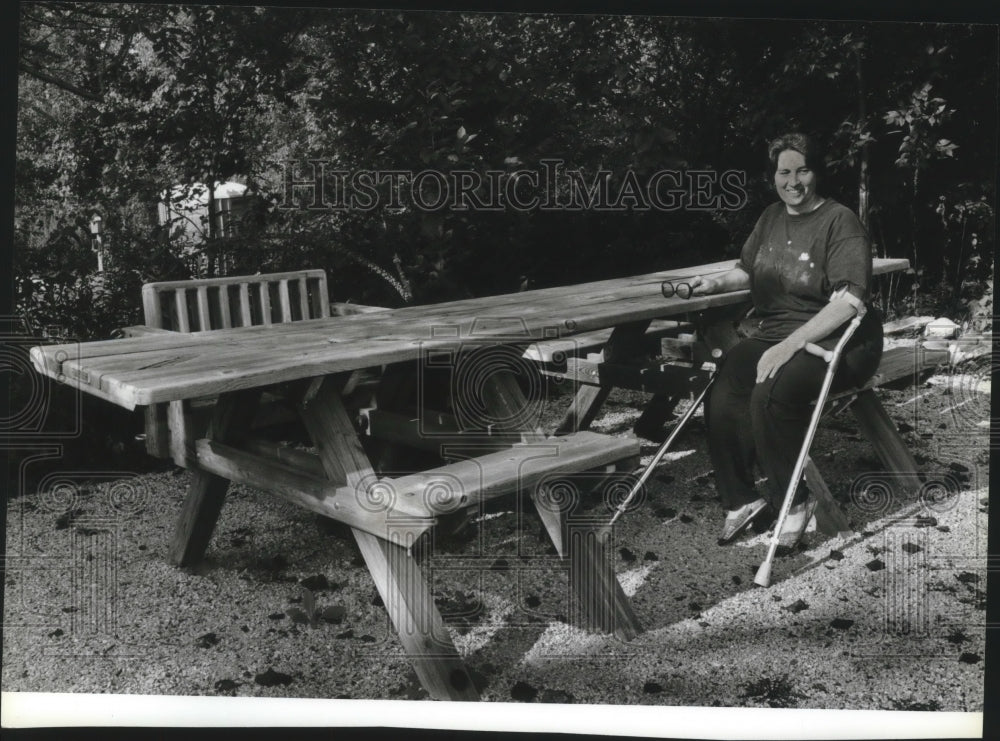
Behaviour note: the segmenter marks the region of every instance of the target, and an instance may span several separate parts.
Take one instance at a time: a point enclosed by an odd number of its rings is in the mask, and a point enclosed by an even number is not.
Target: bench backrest
[[[142,288],[142,294],[145,324],[149,327],[185,332],[258,325],[268,325],[329,316],[329,299],[325,271],[320,269],[244,276],[146,283]]]

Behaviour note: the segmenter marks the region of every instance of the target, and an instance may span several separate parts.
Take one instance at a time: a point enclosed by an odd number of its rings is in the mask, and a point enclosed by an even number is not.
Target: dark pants
[[[804,351],[798,352],[768,380],[756,384],[757,362],[763,353],[775,343],[756,339],[744,339],[729,351],[722,364],[708,398],[705,409],[709,451],[722,504],[726,510],[734,510],[764,495],[776,510],[781,504],[806,435],[813,409],[812,403],[818,398],[827,369],[825,361]],[[882,328],[876,312],[870,312],[845,347],[830,391],[834,392],[867,382],[877,369],[882,349]],[[754,488],[754,463],[758,463],[767,480],[769,491],[758,493]],[[796,504],[805,500],[805,490],[800,486],[792,503]]]

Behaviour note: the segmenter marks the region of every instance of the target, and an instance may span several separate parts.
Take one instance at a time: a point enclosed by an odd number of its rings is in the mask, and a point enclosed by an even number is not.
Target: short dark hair
[[[777,169],[778,158],[783,151],[796,151],[804,157],[806,164],[822,180],[826,173],[825,154],[820,145],[814,138],[806,134],[798,132],[790,132],[775,138],[768,144],[768,154],[771,166],[771,172],[774,173]]]

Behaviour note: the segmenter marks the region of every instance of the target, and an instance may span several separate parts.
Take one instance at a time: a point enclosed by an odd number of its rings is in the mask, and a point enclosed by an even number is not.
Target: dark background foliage
[[[970,300],[991,295],[996,144],[997,37],[988,27],[964,25],[677,18],[638,16],[491,14],[38,2],[21,6],[15,251],[18,312],[53,336],[88,339],[140,321],[139,286],[145,281],[224,271],[235,273],[318,267],[328,269],[334,299],[393,306],[516,290],[527,279],[533,287],[569,283],[734,257],[763,206],[774,198],[766,168],[766,140],[792,127],[812,132],[829,148],[830,193],[859,212],[871,231],[876,255],[909,258],[915,271],[907,281],[881,286],[878,299],[888,316],[916,311],[962,316]],[[279,163],[314,158],[338,170],[539,171],[543,159],[558,159],[590,180],[608,170],[613,194],[629,171],[643,183],[657,169],[745,171],[748,202],[739,209],[468,211],[387,208],[387,184],[375,209],[289,210],[275,207],[285,199]],[[165,188],[237,178],[260,197],[236,235],[219,234],[210,222],[202,239],[185,253],[152,215]],[[87,224],[95,212],[104,219],[105,273],[98,277]]]

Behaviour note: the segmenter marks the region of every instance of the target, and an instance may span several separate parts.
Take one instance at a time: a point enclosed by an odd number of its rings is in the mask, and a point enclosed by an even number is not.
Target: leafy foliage
[[[454,298],[622,275],[735,256],[763,206],[775,198],[764,152],[767,139],[793,126],[816,133],[830,147],[829,191],[862,214],[878,255],[910,258],[915,270],[909,280],[881,286],[878,298],[886,312],[967,313],[992,275],[997,68],[997,36],[980,27],[619,16],[488,14],[43,2],[21,6],[15,264],[19,311],[62,336],[102,337],[139,319],[139,285],[149,280],[187,277],[199,268],[233,273],[323,267],[336,299],[388,305]],[[589,183],[604,170],[612,194],[661,170],[743,171],[747,201],[740,208],[623,209],[428,209],[393,203],[393,180],[370,183],[379,200],[376,208],[286,209],[284,162],[295,161],[300,177],[307,161],[322,159],[330,171],[423,170],[499,174],[497,184],[556,159]],[[220,233],[211,217],[194,262],[157,221],[156,203],[170,187],[237,179],[258,197],[235,235]],[[104,219],[105,272],[98,277],[88,224],[96,212]],[[359,183],[347,182],[342,196],[364,196]]]

